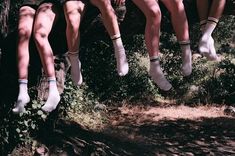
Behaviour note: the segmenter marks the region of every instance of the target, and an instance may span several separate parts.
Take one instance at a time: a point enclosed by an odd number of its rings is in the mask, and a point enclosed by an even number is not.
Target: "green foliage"
[[[112,44],[109,39],[107,40],[97,41],[89,43],[89,46],[85,46],[81,51],[81,56],[84,80],[88,87],[89,92],[94,94],[94,96],[102,102],[109,102],[107,101],[116,102],[125,100],[129,100],[135,98],[139,99],[146,96],[150,96],[155,94],[154,89],[155,88],[152,83],[149,79],[146,68],[140,65],[140,59],[136,56],[137,52],[132,51],[135,49],[139,51],[146,56],[146,51],[144,47],[143,36],[135,36],[132,38],[127,39],[123,42],[129,41],[132,44],[126,44],[126,51],[129,62],[130,70],[128,74],[124,77],[119,77],[116,70],[116,61],[114,55]]]

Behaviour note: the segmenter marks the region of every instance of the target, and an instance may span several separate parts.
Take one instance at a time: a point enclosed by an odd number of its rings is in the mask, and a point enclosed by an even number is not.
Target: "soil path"
[[[82,155],[133,156],[144,156],[167,155],[235,155],[235,118],[223,114],[224,107],[203,106],[197,107],[180,106],[156,107],[152,106],[132,107],[123,107],[109,109],[108,114],[109,122],[100,132],[83,129],[78,123],[69,121],[59,121],[55,128],[56,130],[51,133],[44,133],[44,141],[49,148],[52,155]]]

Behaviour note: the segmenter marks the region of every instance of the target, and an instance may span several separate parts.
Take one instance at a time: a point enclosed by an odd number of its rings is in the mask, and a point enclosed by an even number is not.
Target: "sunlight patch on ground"
[[[223,120],[226,119],[226,121],[231,119],[231,120],[235,119],[231,116],[225,115],[224,112],[225,106],[199,106],[191,107],[183,105],[159,106],[142,106],[144,105],[136,106],[129,106],[125,105],[115,110],[109,112],[109,118],[110,124],[106,126],[105,132],[117,137],[142,143],[143,142],[147,142],[151,144],[156,141],[156,138],[162,138],[162,136],[172,132],[174,137],[178,137],[178,134],[185,136],[182,131],[194,130],[198,132],[200,128],[205,128],[203,127],[209,125],[213,126],[218,127],[214,124],[221,124],[219,119]],[[231,124],[231,122],[226,122],[225,126]],[[178,132],[175,133],[176,128],[178,128]],[[166,134],[164,129],[168,130]],[[149,137],[153,135],[155,137]],[[199,142],[195,143],[199,145]],[[165,143],[164,138],[163,141]]]
[[[180,106],[160,107],[149,107],[143,108],[135,107],[129,108],[124,106],[118,109],[121,111],[121,114],[132,115],[140,115],[140,119],[139,117],[138,120],[141,120],[142,116],[144,120],[152,118],[150,119],[153,121],[159,121],[165,119],[177,120],[180,119],[186,119],[193,120],[203,118],[210,118],[225,117],[229,117],[223,113],[225,108],[224,106],[219,107],[211,106],[205,106],[191,107],[182,105]]]
[[[108,122],[106,121],[107,119],[105,115],[101,112],[84,113],[79,113],[69,112],[68,114],[68,118],[73,121],[77,123],[85,129],[95,130],[98,131],[102,129],[103,129],[104,125]]]

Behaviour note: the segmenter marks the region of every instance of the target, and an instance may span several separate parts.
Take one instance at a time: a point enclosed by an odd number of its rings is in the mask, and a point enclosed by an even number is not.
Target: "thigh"
[[[19,11],[19,19],[18,28],[19,30],[23,29],[32,30],[33,23],[35,14],[35,11],[36,13],[35,9],[29,6],[22,6]]]
[[[155,8],[159,8],[158,0],[132,0],[135,4],[145,15],[145,16],[148,15],[149,11],[155,9]]]
[[[44,32],[44,33],[49,34],[53,25],[55,21],[56,17],[58,14],[57,10],[54,4],[52,3],[44,3],[42,4],[41,4],[37,10],[34,24],[34,31],[42,30],[43,28]]]

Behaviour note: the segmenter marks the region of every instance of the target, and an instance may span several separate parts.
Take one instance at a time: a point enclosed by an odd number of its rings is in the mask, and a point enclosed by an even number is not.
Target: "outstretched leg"
[[[191,74],[192,70],[192,63],[191,58],[192,60],[191,52],[189,34],[189,30],[188,23],[184,7],[182,0],[162,0],[162,1],[169,11],[171,15],[171,19],[173,26],[174,29],[182,51],[182,58],[183,62],[182,67],[182,72],[184,76],[188,76]]]
[[[49,93],[48,98],[45,104],[42,108],[43,111],[49,112],[53,111],[57,106],[60,100],[60,96],[57,87],[55,74],[54,63],[54,59],[52,50],[50,44],[48,40],[48,36],[51,31],[54,22],[56,17],[55,6],[51,3],[43,3],[38,9],[36,15],[34,29],[34,34],[36,45],[38,49],[44,69],[47,75],[49,84]]]
[[[81,72],[81,63],[79,59],[79,50],[80,38],[80,34],[79,29],[81,20],[85,10],[85,4],[80,0],[76,1],[69,1],[65,2],[64,7],[64,12],[66,20],[67,25],[66,30],[66,34],[68,49],[68,57],[70,61],[71,65],[71,73],[72,79],[75,85],[81,85],[83,81],[82,75]]]
[[[30,101],[30,98],[28,94],[28,89],[27,85],[28,79],[28,75],[29,55],[29,43],[32,32],[34,18],[35,14],[35,10],[32,8],[28,6],[24,6],[20,8],[19,13],[18,35],[18,46],[17,44],[18,63],[19,91],[19,92],[16,104],[14,109],[13,110],[14,113],[20,113],[24,111],[24,108],[26,104]]]
[[[150,69],[149,73],[154,82],[157,84],[160,89],[167,91],[171,89],[172,85],[168,82],[163,73],[160,65],[160,61],[159,56],[160,58],[159,47],[160,30],[161,18],[161,12],[157,1],[155,0],[133,0],[133,1],[141,11],[145,14],[146,20],[145,36],[145,40],[150,59]]]
[[[91,0],[91,3],[97,7],[98,7],[101,13],[104,25],[109,34],[111,39],[112,39],[117,63],[117,70],[119,75],[122,76],[126,75],[127,74],[129,69],[128,62],[126,56],[124,47],[122,42],[119,28],[117,18],[115,14],[114,9],[112,8],[110,0]]]

